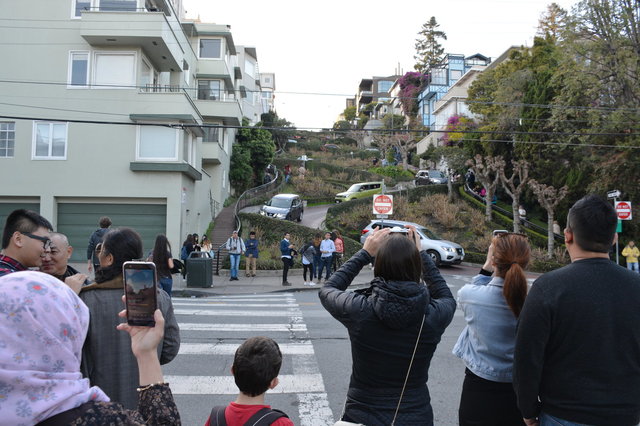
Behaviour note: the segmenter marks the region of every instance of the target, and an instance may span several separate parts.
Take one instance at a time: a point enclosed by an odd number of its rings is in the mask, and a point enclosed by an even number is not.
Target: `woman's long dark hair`
[[[494,238],[493,243],[494,247],[493,254],[493,259],[496,269],[496,275],[504,279],[503,290],[503,294],[510,309],[517,318],[521,312],[526,296],[528,287],[526,276],[524,270],[528,265],[530,258],[530,247],[527,240],[524,236],[513,234],[503,234]]]
[[[156,238],[152,255],[153,261],[156,266],[157,273],[159,277],[164,276],[170,275],[170,272],[168,264],[169,257],[171,249],[170,243],[164,234],[158,234]]]
[[[404,234],[390,234],[387,240],[383,242],[376,255],[374,267],[375,276],[383,278],[388,281],[407,281],[420,282],[422,274],[422,261],[418,250],[414,242]]]
[[[122,277],[122,267],[124,262],[141,259],[143,256],[143,248],[142,241],[138,233],[134,230],[130,228],[117,228],[109,231],[104,235],[102,245],[102,251],[103,255],[111,254],[113,257],[113,262],[110,266],[103,268],[99,268],[96,272],[96,282],[100,283],[111,280],[117,277]]]

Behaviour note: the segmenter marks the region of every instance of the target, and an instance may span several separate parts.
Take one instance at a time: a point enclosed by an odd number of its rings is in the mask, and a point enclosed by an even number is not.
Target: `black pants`
[[[289,281],[287,280],[288,272],[289,268],[293,265],[293,260],[290,258],[283,258],[285,257],[281,258],[283,262],[283,283]]]
[[[517,407],[516,398],[512,383],[503,383],[490,381],[477,376],[466,368],[459,410],[459,426],[523,426],[524,422],[520,412]]]
[[[313,278],[313,264],[304,264],[303,262],[303,278],[306,283],[307,279],[307,271],[309,271],[309,276],[311,281]]]

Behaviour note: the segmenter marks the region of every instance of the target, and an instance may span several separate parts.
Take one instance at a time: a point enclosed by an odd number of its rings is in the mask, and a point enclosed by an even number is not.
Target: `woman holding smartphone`
[[[330,314],[347,328],[351,344],[352,370],[342,420],[373,426],[387,426],[391,424],[423,426],[433,425],[433,415],[427,383],[430,362],[445,329],[453,318],[456,303],[445,281],[427,253],[419,250],[419,236],[411,226],[408,232],[393,232],[389,229],[374,230],[365,241],[363,249],[359,251],[328,279],[319,294],[321,303]],[[367,290],[346,291],[361,269],[375,259],[375,277]]]
[[[502,426],[525,425],[517,406],[515,393],[512,384],[512,368],[515,345],[517,319],[524,303],[528,287],[524,270],[530,261],[530,248],[526,235],[504,232],[496,233],[488,250],[487,258],[479,274],[473,278],[471,283],[464,286],[458,291],[458,302],[463,311],[467,324],[453,349],[453,353],[464,361],[466,368],[459,410],[459,425],[464,426],[469,425]]]
[[[129,344],[121,349],[135,357],[139,373],[134,379],[133,392],[138,385],[137,410],[124,410],[120,404],[109,401],[109,395],[81,375],[80,368],[82,346],[89,324],[89,311],[76,294],[62,282],[51,276],[36,271],[25,271],[9,274],[0,279],[0,300],[11,301],[16,316],[3,316],[0,320],[0,339],[2,346],[0,353],[0,383],[4,383],[0,400],[1,420],[2,425],[34,424],[59,425],[79,424],[180,425],[180,417],[168,385],[164,381],[157,354],[157,346],[161,342],[164,330],[164,320],[159,309],[154,312],[156,327],[132,327],[123,322],[117,328]],[[124,310],[117,315],[124,316]],[[26,354],[19,358],[16,354]]]
[[[96,249],[101,268],[96,273],[96,283],[81,288],[80,297],[88,307],[91,315],[91,320],[82,355],[82,371],[84,376],[89,378],[92,385],[99,386],[114,401],[121,403],[126,409],[135,409],[138,397],[136,391],[138,371],[137,361],[129,349],[130,339],[126,334],[118,332],[116,328],[120,322],[117,315],[122,309],[122,299],[124,287],[123,278],[123,263],[143,258],[142,241],[137,232],[129,228],[111,229],[103,238],[103,242]],[[169,363],[177,354],[180,344],[179,330],[170,297],[164,292],[157,291],[158,306],[165,320],[164,337],[158,348],[158,356],[161,364]]]

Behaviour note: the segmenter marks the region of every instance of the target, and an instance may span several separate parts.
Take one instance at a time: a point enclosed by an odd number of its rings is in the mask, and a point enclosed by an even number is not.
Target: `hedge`
[[[293,238],[299,239],[305,242],[312,240],[317,233],[321,233],[323,238],[326,231],[307,227],[293,222],[275,219],[252,213],[240,213],[239,217],[242,223],[241,232],[243,238],[247,238],[250,230],[257,227],[261,229],[265,232],[260,242],[261,246],[266,248],[274,244],[279,244],[286,232],[290,233]],[[363,247],[360,243],[343,235],[345,255],[349,257]],[[264,265],[258,269],[280,269],[282,264],[278,261],[274,268],[267,268]],[[298,263],[293,267],[301,267]],[[259,258],[257,263],[261,263]]]
[[[331,175],[339,173],[348,173],[349,176],[347,180],[350,182],[358,182],[381,181],[385,179],[385,177],[368,171],[342,167],[320,161],[307,161],[306,166],[307,170],[314,171],[318,171],[321,169],[327,169]],[[289,164],[300,161],[295,158],[286,158],[280,157],[274,159],[273,162],[276,166],[282,169],[287,164]],[[392,181],[387,184],[394,187],[395,183],[393,179],[386,177]]]

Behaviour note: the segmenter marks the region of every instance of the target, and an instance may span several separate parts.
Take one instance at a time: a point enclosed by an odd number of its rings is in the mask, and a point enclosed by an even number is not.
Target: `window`
[[[432,84],[439,85],[446,85],[447,81],[446,74],[446,69],[441,68],[437,68],[432,70]]]
[[[45,122],[34,122],[34,132],[33,159],[66,159],[67,139],[67,123]]]
[[[222,80],[198,80],[198,100],[221,100]]]
[[[216,127],[205,127],[203,128],[204,132],[203,142],[219,142],[220,138],[220,128]],[[212,123],[207,123],[210,124],[214,124]]]
[[[394,82],[390,81],[378,81],[377,84],[377,92],[382,93],[388,93],[391,88]]]
[[[177,161],[178,149],[178,130],[160,126],[138,126],[139,131],[137,159],[144,160]]]
[[[200,39],[199,46],[199,57],[209,59],[222,59],[222,39]]]
[[[255,72],[256,64],[253,62],[247,59],[245,59],[245,74],[252,78],[255,78]]]
[[[131,88],[135,86],[135,53],[117,53],[95,52],[95,66],[93,72],[93,85],[124,88]]]
[[[91,4],[90,5],[90,0],[75,0],[74,3],[74,17],[81,17],[82,11],[89,10],[90,10]]]
[[[450,75],[452,80],[456,81],[460,79],[462,76],[462,71],[460,70],[451,70]]]
[[[68,82],[69,86],[76,87],[88,87],[89,54],[89,52],[70,52],[69,75]]]
[[[137,0],[98,0],[99,6],[99,11],[137,11]]]
[[[262,99],[271,99],[272,97],[272,92],[268,91],[263,91],[262,93],[261,91]]]
[[[0,158],[8,158],[14,156],[15,136],[15,122],[0,122]]]

